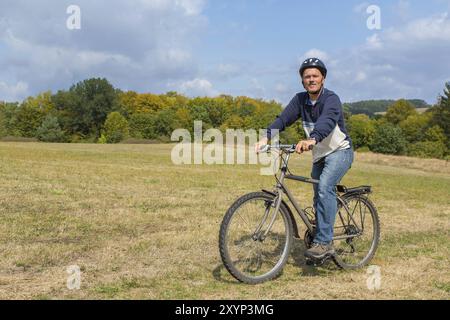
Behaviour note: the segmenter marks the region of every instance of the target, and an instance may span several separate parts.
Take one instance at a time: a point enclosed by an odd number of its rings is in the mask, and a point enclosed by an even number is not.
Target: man
[[[312,150],[313,155],[312,178],[321,181],[318,185],[314,184],[314,206],[316,213],[316,230],[312,247],[305,252],[306,257],[314,259],[322,259],[335,253],[332,243],[333,229],[337,211],[337,203],[335,187],[350,168],[353,161],[353,154],[352,143],[345,127],[342,105],[338,96],[333,92],[323,87],[328,71],[322,61],[316,58],[309,58],[302,63],[299,72],[306,92],[297,93],[288,105],[267,130],[267,137],[260,140],[255,146],[255,152],[259,151],[260,147],[267,144],[271,137],[271,130],[276,129],[281,132],[301,117],[303,126],[307,139],[299,141],[295,151],[300,154],[309,150],[310,146],[314,146]]]

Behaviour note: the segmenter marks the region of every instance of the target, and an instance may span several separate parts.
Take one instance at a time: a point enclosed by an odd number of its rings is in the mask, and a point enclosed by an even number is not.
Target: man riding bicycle
[[[302,64],[299,71],[306,92],[297,93],[284,110],[267,129],[267,136],[259,141],[255,146],[255,151],[258,152],[261,146],[266,145],[271,138],[271,130],[283,131],[301,117],[303,126],[307,139],[299,141],[295,151],[300,154],[309,150],[312,146],[313,162],[311,177],[320,181],[318,185],[314,184],[314,207],[316,214],[316,230],[312,247],[305,252],[306,257],[314,259],[322,259],[335,253],[332,243],[333,229],[337,211],[337,203],[335,187],[350,168],[353,161],[353,152],[352,143],[345,127],[342,105],[338,96],[333,92],[325,88],[324,84],[327,74],[327,69],[322,61],[316,58],[308,58]]]

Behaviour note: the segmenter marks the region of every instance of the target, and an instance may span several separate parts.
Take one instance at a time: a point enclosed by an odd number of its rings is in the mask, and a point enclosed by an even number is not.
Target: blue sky
[[[227,94],[277,100],[285,105],[296,92],[301,91],[297,71],[301,60],[312,55],[322,58],[330,70],[326,86],[337,93],[344,102],[371,99],[419,98],[433,104],[450,77],[450,0],[347,1],[255,0],[136,0],[132,1],[40,0],[31,2],[23,0],[2,0],[0,9],[0,100],[20,100],[45,90],[68,89],[71,84],[90,77],[107,77],[116,87],[143,92],[163,93],[174,89],[189,96]],[[66,28],[67,6],[77,4],[81,10],[81,30],[70,30]],[[365,11],[369,5],[378,5],[381,13],[381,30],[368,30],[366,22],[370,15]]]

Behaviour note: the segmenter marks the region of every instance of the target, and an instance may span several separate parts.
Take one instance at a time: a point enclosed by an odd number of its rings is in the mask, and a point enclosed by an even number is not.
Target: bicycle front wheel
[[[266,236],[263,236],[270,224],[275,210],[274,206],[275,196],[261,192],[248,194],[238,199],[228,210],[221,224],[219,239],[219,247],[222,260],[226,268],[234,278],[242,282],[250,284],[262,283],[278,276],[281,272],[288,258],[292,244],[293,232],[292,221],[284,204],[282,203],[272,226]]]

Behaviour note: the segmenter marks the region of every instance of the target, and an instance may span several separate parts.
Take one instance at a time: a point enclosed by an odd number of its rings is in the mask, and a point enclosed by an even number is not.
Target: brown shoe
[[[304,255],[309,258],[319,260],[324,258],[335,253],[334,249],[332,245],[333,244],[325,245],[323,244],[313,243],[312,247],[309,249],[305,251]]]

